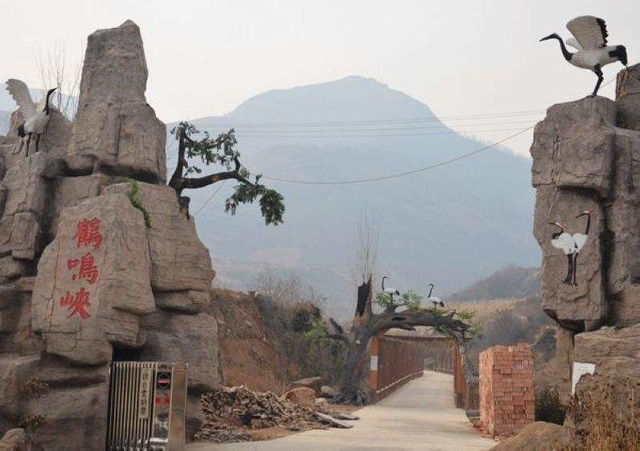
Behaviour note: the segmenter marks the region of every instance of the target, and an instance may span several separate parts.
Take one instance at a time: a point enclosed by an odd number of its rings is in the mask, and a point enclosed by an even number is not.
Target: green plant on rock
[[[130,186],[130,190],[128,196],[132,206],[142,212],[144,218],[145,226],[150,229],[151,226],[151,221],[149,212],[145,208],[139,196],[140,187],[137,180],[132,179],[128,179]]]
[[[35,400],[47,395],[50,391],[49,385],[38,377],[34,376],[22,384],[19,388],[19,392],[22,397],[28,400]],[[28,413],[21,417],[18,423],[18,427],[24,429],[27,436],[28,449],[32,449],[31,446],[33,436],[40,427],[46,423],[46,418],[42,415],[34,413]]]
[[[44,416],[36,414],[28,414],[22,417],[18,425],[20,428],[24,429],[28,436],[32,436],[40,427],[46,423],[46,420]]]
[[[19,390],[21,395],[27,399],[37,399],[49,393],[50,389],[49,385],[38,377],[34,376],[21,385]]]

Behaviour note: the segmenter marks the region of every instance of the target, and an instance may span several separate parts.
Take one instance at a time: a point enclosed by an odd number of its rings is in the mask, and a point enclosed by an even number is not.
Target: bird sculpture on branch
[[[623,45],[607,46],[607,40],[608,34],[605,20],[592,16],[580,16],[568,22],[566,26],[574,37],[567,39],[565,43],[578,51],[573,53],[569,51],[561,37],[555,33],[541,39],[540,41],[557,39],[564,57],[569,63],[577,67],[593,71],[599,77],[592,95],[596,96],[604,78],[601,67],[619,61],[626,67],[628,63],[626,49]]]
[[[431,283],[427,286],[431,287],[427,296],[427,301],[432,302],[435,310],[438,306],[444,308],[444,302],[439,298],[435,296],[433,296],[434,285],[435,284]]]
[[[398,289],[386,286],[385,285],[385,280],[389,280],[387,276],[383,276],[381,284],[382,291],[390,297],[391,301],[393,301],[393,296],[400,296],[400,293]]]
[[[38,102],[37,104],[33,102],[28,86],[23,81],[15,79],[9,79],[6,83],[6,89],[18,105],[24,121],[18,128],[18,135],[23,139],[20,146],[21,151],[26,138],[26,157],[29,153],[29,148],[33,135],[35,135],[35,148],[36,154],[39,150],[39,146],[40,138],[46,129],[50,119],[51,113],[51,96],[57,88],[53,88],[48,90],[45,97]]]

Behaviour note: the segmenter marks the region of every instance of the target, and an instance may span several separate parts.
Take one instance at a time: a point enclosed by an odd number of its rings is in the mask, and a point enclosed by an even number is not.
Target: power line
[[[238,136],[241,138],[262,138],[266,137],[273,138],[291,138],[295,139],[312,138],[361,138],[394,137],[428,136],[437,135],[458,134],[496,132],[520,130],[520,128],[511,128],[506,128],[487,130],[468,130],[448,131],[424,133],[399,133],[377,134],[348,134],[326,135],[270,135],[248,134],[242,134]],[[526,123],[531,124],[531,122]]]
[[[531,118],[527,120],[511,121],[473,123],[455,125],[439,124],[423,125],[419,125],[411,127],[389,127],[379,128],[371,126],[367,128],[340,128],[318,129],[295,129],[289,130],[285,129],[269,130],[250,130],[245,132],[243,128],[236,129],[236,134],[246,134],[244,133],[271,135],[281,133],[297,133],[295,134],[312,133],[341,132],[349,133],[358,132],[393,131],[405,130],[409,131],[453,129],[452,127],[457,127],[461,126],[470,127],[479,127],[503,125],[512,125],[531,124],[532,120]]]
[[[201,205],[198,209],[198,210],[192,215],[195,216],[209,203],[222,188],[225,185],[226,181],[225,179],[218,187]]]
[[[318,127],[338,125],[356,125],[379,124],[389,124],[417,122],[431,122],[454,121],[468,120],[484,118],[505,118],[532,115],[544,113],[546,110],[528,110],[521,111],[498,113],[486,113],[467,115],[432,117],[422,117],[391,119],[344,121],[312,122],[303,123],[301,122],[260,123],[220,121],[222,122],[209,122],[194,120],[193,123],[199,126],[232,126],[255,127]]]
[[[413,170],[369,178],[338,181],[315,181],[287,179],[276,177],[263,176],[262,179],[278,182],[305,185],[339,185],[358,184],[392,179],[420,173],[456,162],[470,157],[495,147],[532,129],[536,125],[532,125],[491,144],[454,158]],[[305,124],[295,123],[248,123],[235,125],[254,126],[280,126],[304,126],[309,127],[313,126],[340,125],[349,124],[353,125],[406,123],[411,122],[440,122],[447,119],[452,120],[468,120],[465,118],[495,117],[510,117],[523,116],[542,113],[546,110],[530,110],[525,111],[506,113],[495,113],[461,116],[433,118],[421,118],[366,121],[339,121],[320,123],[309,123]],[[225,180],[198,209],[193,216],[198,214],[213,198],[222,188],[226,182]],[[613,78],[601,86],[602,89],[617,79]],[[194,121],[198,125],[208,125],[207,123]],[[465,133],[459,130],[446,133]],[[212,123],[211,125],[225,125],[225,123]],[[412,136],[412,134],[398,134],[402,136]],[[483,132],[498,131],[500,130],[486,130]],[[249,134],[244,137],[251,137]]]
[[[391,174],[375,177],[360,179],[337,181],[317,181],[295,180],[264,176],[261,178],[268,180],[286,183],[308,185],[341,185],[365,183],[390,179],[397,178],[423,172],[452,163],[475,155],[492,148],[532,129],[534,126],[532,125],[500,140],[476,150],[448,160],[414,170]]]

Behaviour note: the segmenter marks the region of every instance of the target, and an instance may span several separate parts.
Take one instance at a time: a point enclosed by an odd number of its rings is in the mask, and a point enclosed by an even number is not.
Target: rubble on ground
[[[292,389],[291,389],[284,394],[284,398],[298,405],[313,408],[315,407],[316,403],[315,393],[313,389],[306,387],[297,387]]]
[[[301,379],[291,382],[287,388],[287,392],[296,388],[303,387],[311,389],[315,391],[315,395],[319,396],[321,392],[322,382],[322,377],[312,377]]]
[[[317,412],[311,408],[296,404],[270,391],[262,393],[251,390],[245,386],[223,387],[203,394],[201,400],[201,406],[204,419],[200,429],[194,436],[195,441],[210,441],[219,443],[251,440],[251,431],[269,428],[283,428],[293,431],[299,431],[311,429],[326,429],[328,424],[335,427],[352,427],[343,424],[332,418],[332,413],[323,408],[324,413]]]

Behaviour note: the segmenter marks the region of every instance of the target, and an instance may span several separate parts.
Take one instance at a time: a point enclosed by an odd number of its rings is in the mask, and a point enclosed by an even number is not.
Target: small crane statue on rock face
[[[20,151],[24,143],[24,138],[26,138],[26,157],[29,153],[29,148],[32,136],[35,135],[36,143],[36,154],[39,150],[39,144],[41,135],[45,130],[49,122],[51,113],[50,97],[57,88],[48,90],[46,96],[36,104],[32,99],[27,85],[22,80],[10,79],[6,83],[6,89],[18,105],[25,121],[18,127],[18,134],[23,140],[20,146]]]
[[[568,263],[567,274],[563,282],[566,285],[577,286],[577,262],[579,254],[586,244],[588,240],[588,236],[591,222],[591,211],[587,210],[579,214],[575,219],[586,216],[587,220],[584,233],[572,233],[566,232],[563,224],[558,222],[549,224],[557,227],[559,230],[552,234],[551,244],[554,248],[562,250],[567,257]]]
[[[568,22],[566,26],[574,37],[567,39],[566,44],[576,49],[577,52],[572,53],[567,50],[565,43],[559,35],[555,33],[541,39],[540,41],[552,39],[557,39],[564,57],[569,63],[577,67],[593,71],[599,77],[592,95],[596,96],[604,78],[601,67],[618,61],[627,66],[627,57],[626,48],[621,45],[607,46],[608,33],[605,20],[591,16],[580,16]]]

